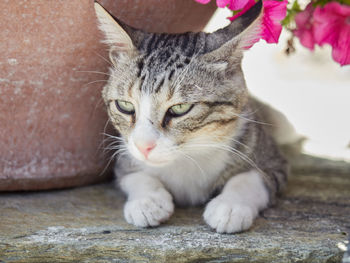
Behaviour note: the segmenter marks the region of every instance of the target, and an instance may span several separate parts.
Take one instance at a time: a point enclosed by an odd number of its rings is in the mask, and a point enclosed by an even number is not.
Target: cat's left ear
[[[241,53],[241,51],[250,46],[254,43],[254,40],[258,39],[261,32],[261,23],[263,12],[262,4],[262,0],[260,0],[244,14],[236,19],[229,25],[224,28],[211,33],[206,36],[206,48],[205,53],[213,55],[217,57],[224,57],[229,56],[236,52]]]
[[[94,6],[98,22],[99,29],[104,33],[105,37],[104,43],[108,44],[110,47],[110,57],[113,63],[115,63],[115,60],[118,60],[118,56],[123,55],[131,56],[137,50],[137,46],[143,37],[142,35],[142,31],[134,29],[119,21],[115,18],[98,3],[95,1]]]

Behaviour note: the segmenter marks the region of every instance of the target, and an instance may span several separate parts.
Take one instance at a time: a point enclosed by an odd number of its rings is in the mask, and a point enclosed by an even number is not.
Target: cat
[[[259,31],[262,9],[262,4],[260,0],[254,7],[226,27],[213,33],[204,33],[160,34],[144,32],[129,26],[110,15],[102,6],[95,2],[95,9],[99,26],[110,49],[109,55],[112,66],[109,73],[110,77],[103,90],[102,94],[110,120],[120,135],[116,139],[118,143],[118,159],[115,166],[115,172],[120,188],[128,196],[124,208],[124,216],[127,222],[139,227],[155,227],[168,220],[174,211],[174,204],[181,206],[197,206],[206,204],[203,216],[204,220],[211,228],[220,233],[235,233],[249,229],[260,212],[274,202],[276,195],[286,184],[288,173],[288,164],[265,125],[262,112],[263,105],[249,95],[241,68],[242,53]]]

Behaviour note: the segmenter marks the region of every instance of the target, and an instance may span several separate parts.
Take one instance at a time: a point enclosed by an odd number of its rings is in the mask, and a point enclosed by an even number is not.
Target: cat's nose
[[[142,144],[135,143],[135,144],[138,149],[145,157],[147,159],[150,152],[156,147],[156,143],[155,141],[151,141],[151,142],[142,143]]]

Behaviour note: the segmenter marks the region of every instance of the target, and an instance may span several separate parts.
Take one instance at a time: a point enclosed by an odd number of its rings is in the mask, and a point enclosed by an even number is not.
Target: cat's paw
[[[257,211],[245,204],[239,203],[235,203],[234,200],[226,200],[218,196],[208,203],[208,204],[203,215],[205,221],[210,227],[214,229],[219,233],[231,233],[240,232],[248,229],[252,225],[253,221],[257,214]]]
[[[172,214],[174,210],[174,206],[171,195],[164,189],[161,189],[156,192],[152,193],[144,197],[128,201],[126,203],[124,207],[124,215],[127,222],[136,226],[140,227],[157,226],[163,222],[169,219]]]

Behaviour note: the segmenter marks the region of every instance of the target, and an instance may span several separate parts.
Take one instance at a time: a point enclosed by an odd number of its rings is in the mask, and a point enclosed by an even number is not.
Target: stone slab
[[[344,255],[350,230],[350,164],[342,165],[341,169],[325,170],[328,172],[316,171],[301,172],[300,166],[290,178],[288,187],[275,206],[262,212],[249,231],[232,235],[224,235],[213,232],[204,222],[202,218],[203,208],[178,208],[170,221],[158,228],[141,229],[127,224],[124,220],[122,212],[124,197],[111,183],[66,190],[28,193],[0,193],[0,263],[21,262],[25,263],[56,262],[209,262],[340,262],[350,262],[349,257]]]

